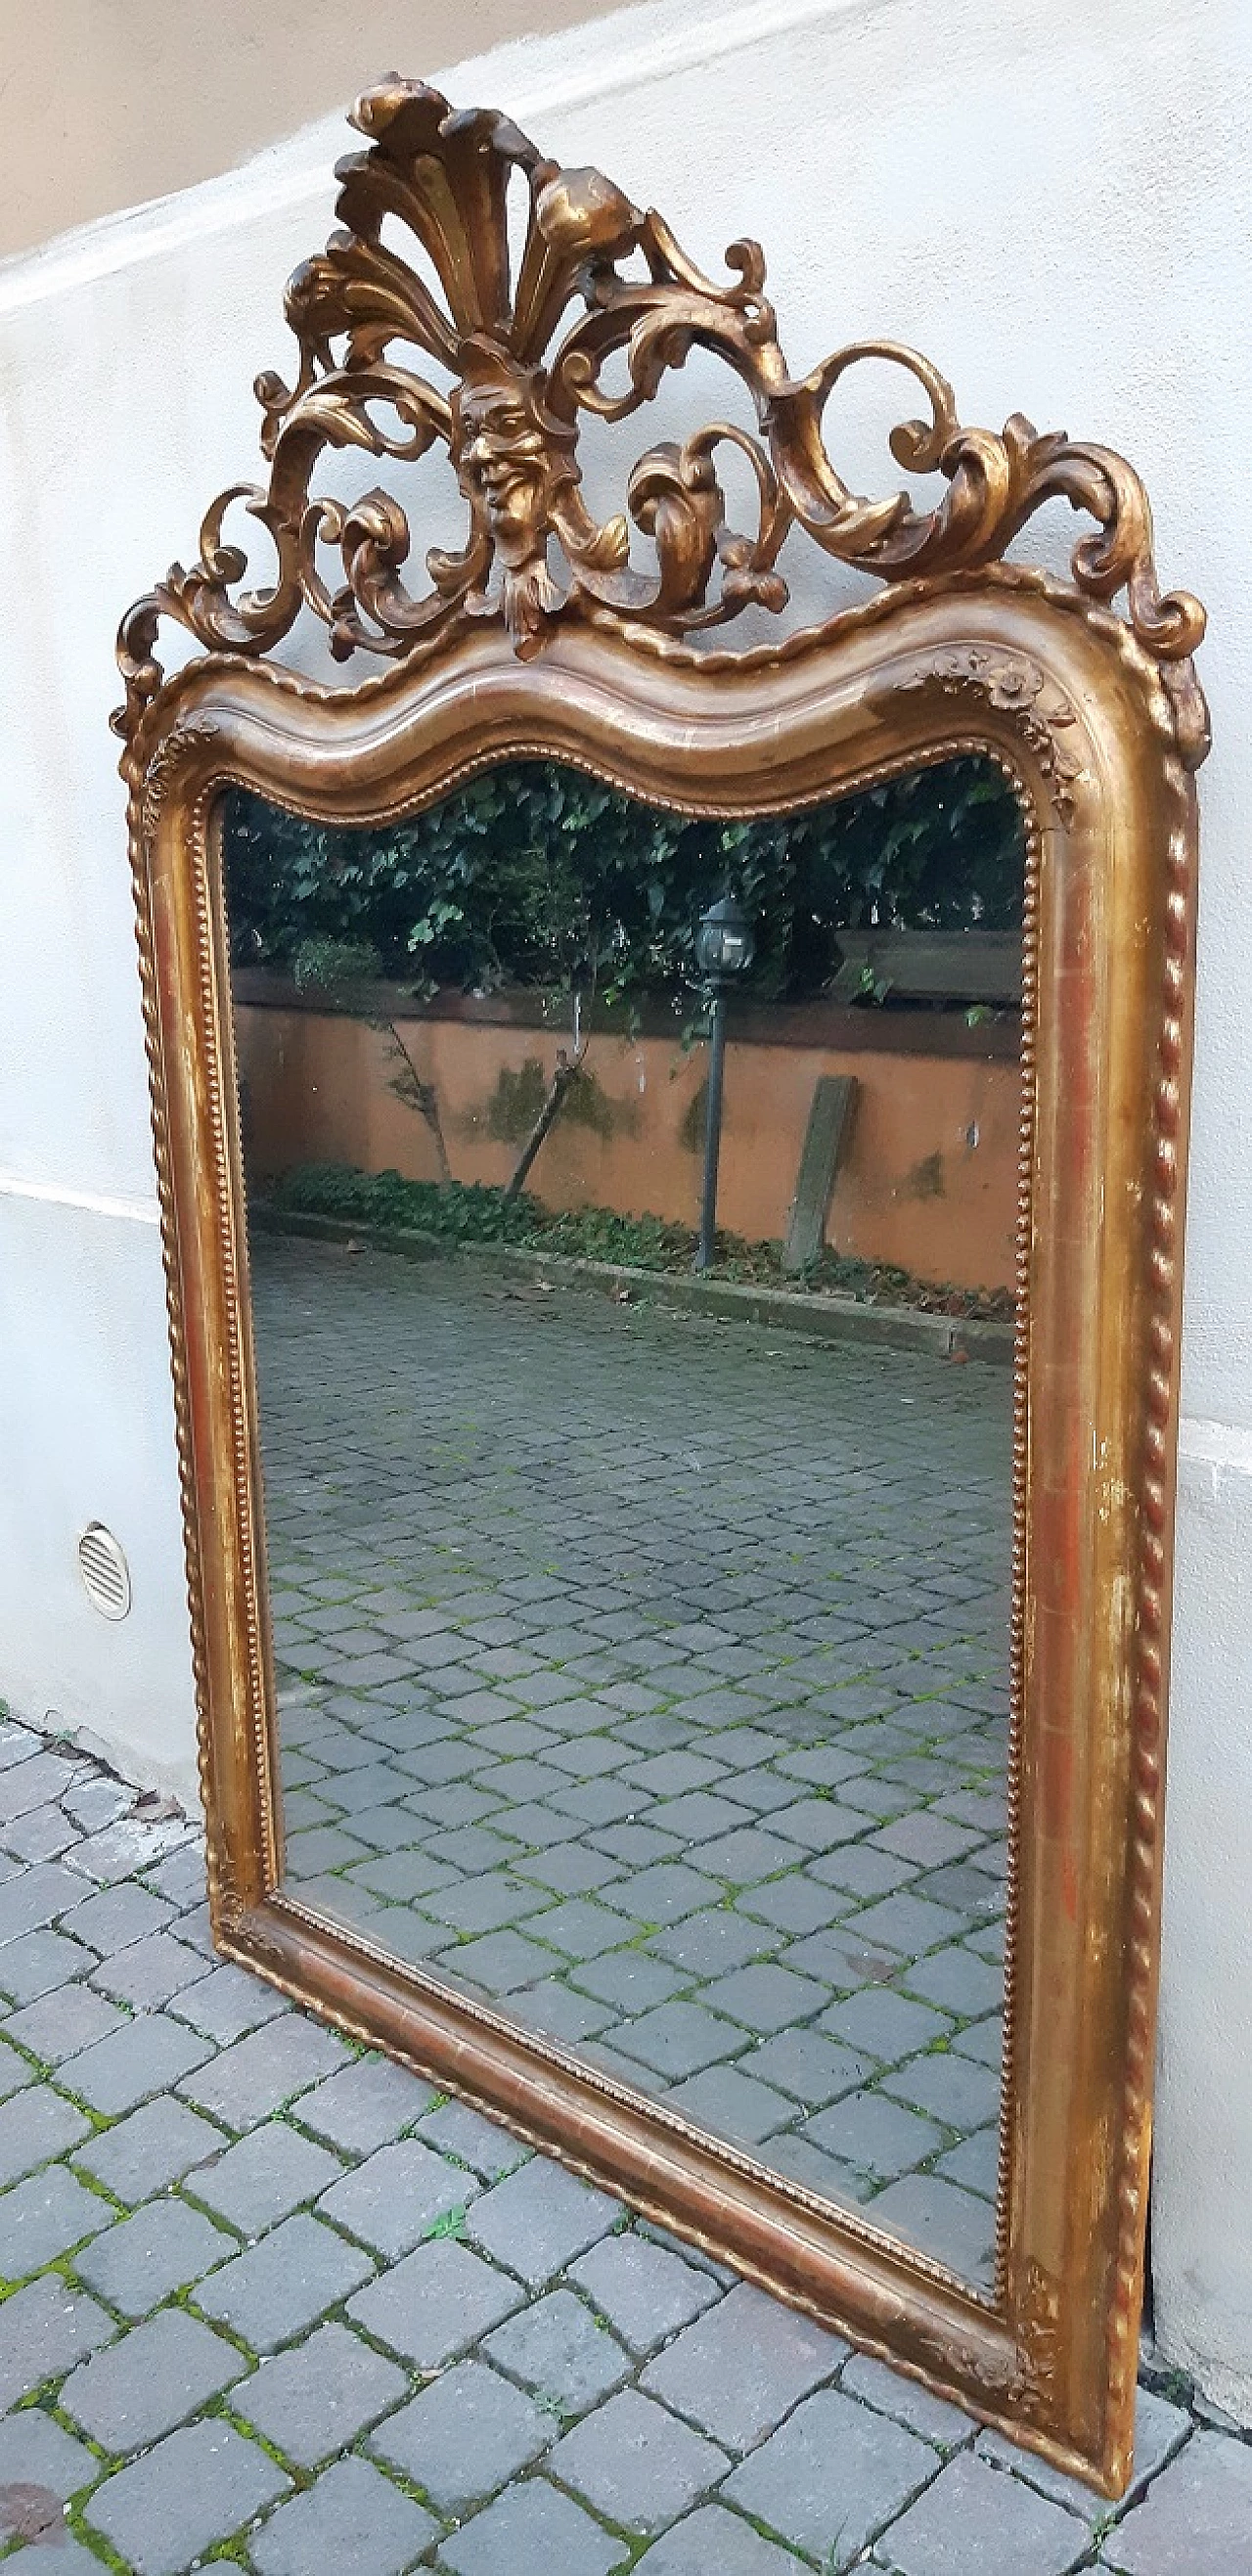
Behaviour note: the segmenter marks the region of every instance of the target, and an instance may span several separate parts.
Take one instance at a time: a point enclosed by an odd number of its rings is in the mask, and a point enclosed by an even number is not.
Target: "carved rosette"
[[[1000,434],[960,425],[951,387],[926,358],[893,341],[852,342],[797,379],[779,345],[760,246],[744,239],[729,245],[725,283],[702,275],[656,212],[641,212],[598,170],[561,170],[498,112],[456,110],[426,85],[393,79],[364,94],[350,116],[367,147],[338,164],[340,230],[290,278],[285,307],[301,353],[293,385],[268,372],[257,379],[268,482],[231,485],[209,508],[192,568],[177,565],[127,613],[118,644],[127,697],[114,726],[129,743],[164,676],[155,649],[161,619],[174,618],[208,649],[264,656],[282,641],[305,606],[324,622],[337,659],[361,652],[398,658],[433,649],[476,619],[499,619],[519,656],[537,653],[558,618],[573,616],[676,636],[788,602],[777,556],[793,526],[835,558],[893,583],[993,565],[1041,504],[1059,496],[1096,522],[1074,549],[1071,574],[1078,593],[1106,604],[1123,592],[1130,628],[1162,669],[1184,758],[1197,763],[1207,746],[1207,717],[1190,658],[1206,622],[1192,595],[1159,591],[1147,494],[1123,458],[1011,417]],[[629,471],[621,512],[598,522],[581,494],[578,443],[584,415],[620,422],[642,408],[697,345],[722,360],[748,391],[757,430],[715,421],[684,442],[654,444]],[[825,406],[850,368],[869,359],[901,366],[922,390],[928,416],[903,422],[889,440],[898,467],[941,476],[946,488],[933,511],[918,511],[905,492],[861,498],[840,479],[824,439]],[[359,448],[401,474],[438,445],[448,453],[468,516],[463,548],[427,553],[425,588],[403,578],[411,550],[410,522],[393,490],[377,488],[349,506],[309,488],[326,449]],[[716,456],[728,444],[748,459],[756,483],[756,527],[730,528]],[[264,528],[275,560],[262,584],[250,583],[248,555],[223,532],[233,504]],[[525,238],[513,273],[506,212],[511,186],[526,195]],[[383,235],[385,223],[406,227],[423,262],[410,264]],[[414,352],[452,380],[448,394],[412,366]]]
[[[920,666],[901,683],[905,691],[931,688],[946,696],[973,699],[1009,718],[1017,735],[1031,753],[1057,819],[1066,825],[1073,820],[1075,784],[1082,775],[1082,762],[1069,737],[1078,724],[1074,708],[1038,665],[1020,654],[1009,654],[980,645],[949,651]]]

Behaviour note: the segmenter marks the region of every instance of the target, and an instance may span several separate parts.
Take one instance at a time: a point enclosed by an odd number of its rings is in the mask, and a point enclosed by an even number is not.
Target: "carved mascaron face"
[[[499,555],[506,565],[516,568],[542,549],[549,522],[556,464],[550,439],[539,419],[534,395],[520,371],[500,380],[463,384],[457,397],[454,459],[463,492],[483,510]]]

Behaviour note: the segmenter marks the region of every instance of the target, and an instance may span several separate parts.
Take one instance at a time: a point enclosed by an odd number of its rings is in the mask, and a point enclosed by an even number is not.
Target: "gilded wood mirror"
[[[1002,434],[963,428],[937,369],[893,342],[857,342],[798,379],[784,361],[755,243],[734,243],[720,284],[603,176],[547,162],[509,121],[396,80],[359,101],[333,238],[287,287],[299,374],[257,380],[269,477],[212,504],[191,571],[176,567],[123,621],[124,739],[168,1282],[213,1923],[220,1949],[1111,2495],[1129,2479],[1150,2133],[1196,834],[1193,776],[1206,747],[1195,600],[1158,589],[1144,489],[1120,456],[1010,418]],[[840,379],[870,360],[907,372],[924,413],[891,433],[897,465],[941,480],[937,506],[857,497],[832,464],[822,421]],[[738,417],[657,441],[628,466],[620,514],[592,509],[590,445],[662,397],[689,356],[728,368]],[[807,549],[860,579],[820,627],[788,629],[785,571]],[[1005,553],[1049,500],[1093,520],[1060,579]],[[429,547],[423,588],[411,529],[442,451],[461,547]],[[166,678],[154,652],[167,618],[204,650]],[[270,559],[254,580],[225,518],[259,520]],[[347,681],[308,675],[318,623]]]

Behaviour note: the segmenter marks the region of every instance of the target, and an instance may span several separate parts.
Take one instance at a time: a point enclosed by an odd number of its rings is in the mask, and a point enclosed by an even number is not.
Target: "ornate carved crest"
[[[340,232],[290,279],[285,308],[301,352],[293,386],[268,372],[256,381],[269,483],[232,485],[208,509],[193,567],[177,565],[127,613],[118,644],[127,697],[114,725],[129,740],[164,676],[153,651],[161,618],[173,617],[209,649],[264,655],[283,639],[303,605],[326,623],[333,654],[414,655],[475,618],[500,618],[520,656],[539,651],[555,619],[579,615],[674,636],[734,619],[751,602],[776,613],[788,599],[776,558],[793,525],[835,558],[893,583],[990,565],[1044,501],[1060,496],[1096,520],[1071,559],[1076,589],[1105,603],[1123,591],[1134,635],[1159,660],[1188,756],[1203,756],[1205,711],[1189,658],[1205,628],[1198,600],[1157,586],[1148,500],[1137,474],[1113,451],[1037,430],[1018,413],[998,433],[960,426],[952,390],[928,359],[893,341],[855,341],[796,379],[780,348],[759,245],[731,243],[725,284],[704,277],[655,211],[641,212],[597,170],[562,171],[498,112],[456,110],[425,84],[393,80],[364,94],[350,119],[369,146],[338,165]],[[584,414],[619,422],[643,407],[696,345],[723,359],[751,394],[758,434],[722,421],[642,453],[627,476],[623,512],[597,522],[580,491],[578,436]],[[904,492],[863,499],[840,479],[822,434],[826,402],[852,365],[871,358],[898,364],[920,385],[929,414],[896,427],[889,446],[901,469],[940,473],[948,487],[933,512],[918,512]],[[411,529],[398,498],[379,487],[351,505],[309,491],[323,450],[354,447],[406,468],[439,443],[448,451],[470,520],[462,552],[427,554],[428,587],[405,582]],[[750,460],[757,488],[756,528],[736,533],[727,523],[716,452],[730,444]],[[278,559],[271,579],[249,588],[247,555],[224,535],[225,512],[236,501],[264,526]],[[506,201],[513,182],[528,195],[524,245],[512,275]],[[416,350],[453,381],[448,395],[407,363]],[[393,218],[418,246],[412,265],[383,236]],[[329,587],[320,565],[327,547],[339,549],[343,581]],[[607,389],[606,364],[624,353],[625,389]],[[631,561],[632,530],[646,542],[646,569]]]

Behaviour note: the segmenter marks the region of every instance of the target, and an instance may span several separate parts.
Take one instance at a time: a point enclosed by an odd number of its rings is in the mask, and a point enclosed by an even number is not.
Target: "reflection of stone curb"
[[[1011,1366],[1014,1347],[1013,1322],[955,1318],[908,1307],[875,1306],[836,1294],[803,1293],[611,1264],[497,1243],[459,1243],[419,1229],[391,1229],[318,1214],[279,1209],[260,1201],[249,1210],[257,1230],[369,1245],[415,1261],[468,1258],[479,1260],[501,1275],[628,1291],[631,1301],[711,1314],[723,1320],[749,1321],[823,1340],[851,1339],[930,1351],[937,1357],[961,1356]]]

